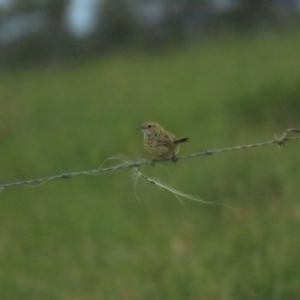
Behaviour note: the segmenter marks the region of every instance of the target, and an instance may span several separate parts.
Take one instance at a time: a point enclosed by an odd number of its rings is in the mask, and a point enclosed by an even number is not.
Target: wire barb
[[[285,142],[291,140],[291,138],[287,138],[287,135],[291,132],[293,132],[300,133],[300,129],[292,128],[290,128],[286,130],[281,137],[282,138],[277,139],[276,135],[275,137],[278,145],[280,147],[285,145]]]
[[[53,176],[14,182],[4,184],[0,184],[0,193],[5,189],[10,187],[21,186],[40,185],[53,180],[60,179],[66,180],[76,176],[98,174],[107,172],[114,171],[126,168],[138,168],[142,166],[151,165],[155,164],[153,160],[147,160],[143,159],[135,161],[131,160],[124,155],[118,155],[120,156],[111,157],[105,161],[116,159],[122,162],[110,167],[100,167],[96,169],[85,171],[73,172],[69,172],[58,175]],[[176,157],[178,160],[183,159],[201,156],[205,156],[214,155],[220,153],[253,148],[261,147],[273,144],[276,144],[280,147],[284,145],[288,141],[300,139],[300,136],[288,137],[291,132],[300,133],[300,129],[294,128],[288,128],[279,139],[275,135],[275,140],[260,143],[244,145],[221,149],[213,150],[206,150],[204,151]],[[161,184],[154,180],[147,177],[144,179],[153,184],[159,185]],[[172,160],[172,158],[166,158],[155,161],[156,162],[162,162]],[[139,175],[143,178],[141,172]]]

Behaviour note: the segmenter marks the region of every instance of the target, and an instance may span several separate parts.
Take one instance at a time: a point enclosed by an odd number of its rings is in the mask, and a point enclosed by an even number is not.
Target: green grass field
[[[196,196],[206,201],[214,201],[227,206],[207,205],[183,199],[182,204],[170,193],[141,180],[137,181],[135,197],[133,173],[127,169],[95,176],[80,176],[68,180],[52,181],[40,186],[5,189],[0,195],[0,299],[207,299],[297,299],[300,294],[300,164],[299,159],[300,141],[296,140],[279,149],[276,145],[266,147],[182,160],[175,164],[168,162],[142,168],[144,173],[177,187],[182,192]],[[248,37],[235,36],[220,37],[178,49],[148,54],[129,48],[102,58],[65,64],[59,68],[39,68],[15,71],[1,75],[0,138],[0,182],[5,183],[57,174],[98,168],[108,157],[123,154],[131,159],[150,158],[142,146],[142,134],[134,128],[145,121],[154,120],[179,136],[190,136],[190,143],[181,146],[181,154],[272,140],[290,127],[300,127],[300,30],[291,32],[261,32]],[[112,160],[103,165],[108,166],[120,163]]]

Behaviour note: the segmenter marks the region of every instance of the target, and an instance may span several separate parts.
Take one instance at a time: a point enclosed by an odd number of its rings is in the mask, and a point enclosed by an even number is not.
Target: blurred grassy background
[[[217,201],[230,207],[210,206],[188,201],[181,204],[170,194],[139,180],[137,187],[139,203],[134,194],[132,174],[129,169],[97,176],[76,177],[68,181],[54,181],[38,187],[18,187],[2,191],[0,195],[0,299],[296,299],[300,293],[300,208],[299,195],[300,191],[299,142],[294,141],[279,149],[275,146],[187,160],[144,168],[145,173],[174,185],[183,192],[195,195],[207,201]],[[64,172],[94,169],[109,157],[123,153],[132,159],[149,158],[142,145],[142,135],[134,128],[145,121],[155,120],[178,136],[190,136],[191,142],[181,147],[182,154],[274,139],[274,134],[281,135],[288,127],[299,127],[300,95],[300,30],[276,32],[262,32],[251,36],[231,35],[168,51],[145,53],[129,47],[105,57],[65,64],[57,68],[38,68],[8,72],[1,75],[0,107],[1,161],[0,183],[47,176]]]

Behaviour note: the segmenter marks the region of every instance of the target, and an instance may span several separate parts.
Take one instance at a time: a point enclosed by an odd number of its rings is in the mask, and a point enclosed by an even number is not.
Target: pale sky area
[[[68,30],[74,35],[80,38],[86,36],[94,30],[101,21],[101,7],[103,4],[104,0],[69,0],[69,4],[66,13],[66,25]],[[161,17],[160,15],[162,12],[160,2],[153,0],[155,1],[144,2],[142,10],[137,10],[137,15],[142,18],[141,22],[148,23],[154,22]],[[240,3],[240,0],[210,0],[216,9],[220,11],[229,9],[234,4]],[[15,0],[0,0],[0,9],[7,9],[13,4]],[[27,30],[18,24],[22,24],[20,23],[14,23],[14,26],[20,28],[15,30],[17,32],[23,29]],[[287,3],[282,0],[274,0],[274,3],[280,4]],[[295,0],[297,5],[297,10],[300,11],[300,0]],[[12,31],[6,33],[12,35]],[[284,0],[286,1],[295,1],[293,0]]]
[[[84,36],[88,34],[94,29],[96,24],[99,20],[99,16],[98,11],[101,7],[103,0],[70,0],[69,6],[67,10],[66,21],[66,25],[70,32],[75,35],[79,37]],[[0,5],[2,9],[10,8],[8,7],[13,4],[14,0],[0,0]]]
[[[0,5],[4,7],[8,6],[13,3],[13,0],[0,0]]]
[[[94,29],[97,22],[99,22],[99,16],[98,12],[103,2],[102,0],[71,0],[67,11],[66,22],[68,29],[75,35],[79,36],[84,36],[90,33]]]

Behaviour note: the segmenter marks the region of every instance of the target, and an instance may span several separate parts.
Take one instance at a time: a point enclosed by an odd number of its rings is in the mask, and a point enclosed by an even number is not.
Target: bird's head
[[[146,122],[141,125],[136,129],[140,129],[143,133],[145,135],[152,134],[150,133],[156,132],[162,130],[162,127],[157,123],[150,121],[152,122]]]

